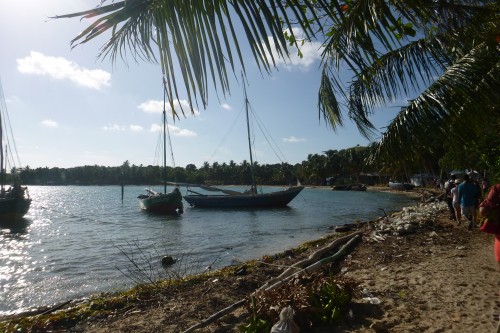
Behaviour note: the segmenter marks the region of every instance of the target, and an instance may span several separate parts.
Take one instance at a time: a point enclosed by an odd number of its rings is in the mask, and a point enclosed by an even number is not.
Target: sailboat
[[[171,192],[167,193],[167,180],[166,151],[167,135],[169,139],[167,127],[165,91],[164,90],[163,113],[163,179],[164,189],[163,193],[155,191],[148,188],[144,190],[148,193],[137,196],[138,197],[141,209],[150,212],[158,214],[183,214],[183,207],[182,196],[177,186]]]
[[[9,140],[7,140],[7,130],[11,128],[5,124],[8,122],[7,109],[0,81],[0,222],[15,222],[22,218],[28,211],[32,200],[29,196],[27,187],[22,187],[20,179],[16,168],[13,168],[13,172],[9,176],[10,180],[14,183],[8,187],[7,182],[7,169],[8,151],[6,147],[4,154],[4,146],[8,141],[12,140],[11,144],[13,145],[14,143],[12,135],[9,136]]]
[[[246,92],[244,88],[244,93],[246,122],[250,162],[250,166],[252,182],[250,189],[244,192],[240,192],[232,190],[224,189],[206,185],[195,185],[205,191],[218,192],[222,194],[205,194],[188,189],[189,195],[184,195],[184,199],[192,206],[196,207],[211,208],[266,208],[285,207],[305,188],[301,185],[289,187],[283,190],[267,193],[258,193],[256,184],[251,142],[251,135],[249,117],[249,101]],[[194,185],[190,185],[192,188]]]

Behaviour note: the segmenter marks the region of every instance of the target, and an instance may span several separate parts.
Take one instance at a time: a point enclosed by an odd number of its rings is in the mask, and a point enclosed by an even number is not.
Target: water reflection
[[[178,221],[182,219],[182,215],[180,214],[161,214],[149,211],[143,210],[142,209],[141,213],[146,215],[149,218],[160,221]]]
[[[4,221],[0,221],[0,235],[6,234],[10,234],[14,235],[19,234],[25,234],[27,231],[29,224],[30,226],[31,221],[25,218],[20,218],[22,219]]]

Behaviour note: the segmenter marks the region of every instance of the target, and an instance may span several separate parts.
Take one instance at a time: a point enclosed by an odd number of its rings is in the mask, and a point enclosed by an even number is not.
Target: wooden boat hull
[[[13,198],[0,198],[0,222],[14,221],[22,218],[28,211],[32,200],[28,198],[18,197]]]
[[[302,191],[303,186],[299,186],[295,187],[292,187],[285,190],[276,192],[252,195],[243,194],[239,195],[203,195],[199,194],[195,195],[185,195],[184,198],[191,206],[207,208],[263,208],[284,207]]]
[[[393,182],[389,182],[389,184],[388,184],[390,188],[398,190],[410,190],[414,189],[415,186],[413,184],[407,183]]]
[[[183,207],[182,196],[179,191],[173,191],[173,192],[165,194],[150,195],[140,199],[140,205],[143,210],[154,213],[159,214],[183,214]]]

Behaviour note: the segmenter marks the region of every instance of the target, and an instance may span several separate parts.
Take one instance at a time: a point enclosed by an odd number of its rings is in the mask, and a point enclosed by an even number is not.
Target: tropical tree
[[[371,139],[377,138],[378,132],[369,117],[382,106],[404,99],[408,100],[380,138],[373,157],[402,160],[420,153],[429,137],[429,129],[433,130],[433,150],[447,138],[453,137],[462,140],[471,135],[467,124],[478,121],[476,115],[500,109],[499,81],[500,7],[497,0],[417,0],[407,1],[385,0],[209,0],[137,0],[117,1],[101,0],[100,6],[91,10],[55,17],[59,18],[80,17],[93,19],[92,23],[73,40],[72,44],[85,43],[108,31],[112,34],[100,53],[114,60],[119,56],[125,59],[128,51],[131,57],[160,62],[165,77],[166,89],[174,112],[173,102],[178,96],[178,81],[174,69],[177,61],[192,110],[198,101],[207,106],[209,83],[225,94],[229,91],[228,66],[234,72],[245,71],[240,44],[246,41],[261,71],[270,72],[275,64],[274,55],[286,58],[289,54],[288,42],[299,49],[302,42],[292,28],[300,27],[306,40],[319,39],[324,42],[322,79],[318,94],[320,115],[333,130],[342,125],[346,115],[355,122],[362,134]],[[239,27],[243,29],[246,39],[236,34]]]
[[[434,151],[447,139],[463,140],[472,134],[469,125],[481,119],[478,115],[491,112],[500,106],[497,92],[500,81],[499,45],[500,39],[500,11],[496,1],[443,1],[345,1],[343,15],[330,17],[332,24],[329,30],[320,96],[320,109],[328,122],[334,127],[341,123],[342,111],[346,112],[366,137],[371,138],[377,131],[368,118],[377,107],[415,95],[391,123],[378,143],[375,156],[403,160]],[[346,89],[337,74],[342,68],[345,64],[355,74]]]
[[[302,161],[303,168],[306,173],[307,179],[309,183],[317,185],[321,185],[328,175],[327,170],[328,163],[326,155],[314,154],[309,154],[306,161]]]
[[[484,176],[496,182],[500,181],[500,136],[497,134],[500,133],[500,123],[494,119],[500,117],[500,109],[497,109],[498,114],[494,115],[492,111],[485,119],[484,117],[478,124],[471,125],[470,131],[475,134],[470,136],[465,144],[456,144],[456,142],[450,141],[445,143],[446,152],[439,160],[440,167],[444,170],[450,171],[456,169],[473,169],[478,171]]]

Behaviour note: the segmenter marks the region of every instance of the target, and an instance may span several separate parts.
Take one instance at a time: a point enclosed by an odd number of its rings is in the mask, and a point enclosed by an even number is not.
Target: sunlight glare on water
[[[326,234],[331,226],[362,220],[372,219],[381,215],[380,207],[387,211],[396,210],[414,203],[406,196],[388,193],[336,191],[321,189],[306,189],[285,208],[261,210],[208,210],[193,208],[186,203],[183,216],[159,216],[140,211],[137,196],[143,192],[143,186],[125,187],[125,196],[122,204],[120,187],[74,186],[30,186],[29,191],[33,201],[29,212],[21,222],[14,226],[0,226],[0,315],[8,314],[90,296],[97,292],[122,290],[134,284],[125,274],[132,260],[152,262],[155,270],[161,271],[161,256],[168,255],[182,259],[186,273],[195,274],[210,265],[214,270],[228,265],[280,252],[306,241],[318,238]]]

